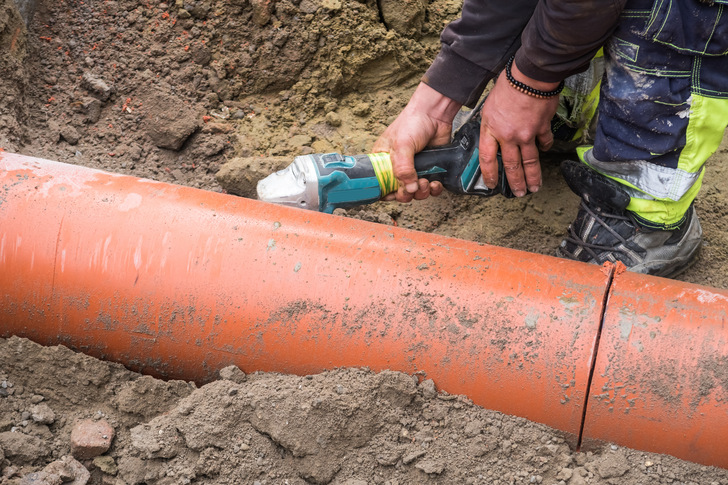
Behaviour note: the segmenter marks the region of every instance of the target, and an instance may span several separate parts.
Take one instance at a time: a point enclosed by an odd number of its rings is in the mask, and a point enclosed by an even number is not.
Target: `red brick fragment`
[[[76,423],[71,433],[71,452],[74,458],[80,460],[91,459],[104,453],[109,449],[115,434],[115,431],[107,421],[102,419],[97,421],[91,420],[86,420]]]

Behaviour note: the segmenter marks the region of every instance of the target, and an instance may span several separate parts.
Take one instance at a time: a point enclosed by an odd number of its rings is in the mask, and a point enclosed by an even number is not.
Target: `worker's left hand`
[[[512,191],[517,196],[524,196],[528,191],[537,192],[542,183],[539,156],[539,148],[546,151],[553,145],[553,135],[551,131],[550,122],[558,107],[559,97],[537,98],[521,92],[510,85],[504,71],[499,77],[494,87],[487,97],[483,107],[479,149],[480,164],[485,183],[490,188],[497,186],[498,172],[497,152],[500,147],[504,170]],[[529,78],[522,74],[513,62],[512,74],[516,79],[532,87],[546,91],[555,90],[559,83],[544,83]]]

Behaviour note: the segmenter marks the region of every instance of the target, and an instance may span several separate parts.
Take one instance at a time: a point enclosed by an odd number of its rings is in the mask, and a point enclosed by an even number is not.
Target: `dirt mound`
[[[608,446],[593,453],[573,453],[558,433],[546,427],[476,407],[464,397],[438,393],[432,382],[388,370],[377,375],[365,369],[341,369],[305,377],[260,373],[246,375],[234,366],[224,369],[219,380],[196,389],[196,385],[179,381],[162,382],[60,347],[44,347],[15,337],[0,340],[0,484],[92,483],[118,485],[209,483],[230,484],[449,484],[646,484],[651,483],[728,484],[728,471],[694,465],[672,458]],[[82,424],[103,426],[111,445],[91,452],[75,445],[81,440],[76,436]]]
[[[0,127],[4,148],[59,160],[219,190],[212,177],[224,155],[239,149],[248,134],[237,131],[242,119],[255,117],[268,110],[272,97],[286,108],[279,110],[280,119],[266,121],[288,131],[317,113],[323,115],[336,109],[336,98],[355,91],[369,92],[419,76],[437,47],[437,34],[446,14],[458,11],[446,2],[384,2],[381,12],[377,2],[341,2],[337,0],[200,1],[148,4],[130,1],[82,2],[40,2],[30,29],[27,57],[21,20],[12,0],[1,0],[0,18],[3,71],[11,74],[0,83],[4,115]],[[274,133],[259,132],[256,136],[276,144]]]
[[[21,126],[27,115],[23,102],[25,88],[27,81],[24,65],[27,56],[26,47],[26,31],[24,22],[13,2],[8,0],[1,0],[0,5],[0,72],[3,76],[0,76],[0,146],[10,149],[17,149],[19,139],[16,134],[21,132]]]

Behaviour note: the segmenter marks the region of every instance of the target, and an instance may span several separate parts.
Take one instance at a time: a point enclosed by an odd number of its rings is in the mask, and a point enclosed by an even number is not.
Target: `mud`
[[[128,0],[40,1],[28,29],[11,0],[0,1],[0,149],[216,191],[224,190],[250,196],[256,179],[287,164],[298,154],[335,151],[349,154],[364,153],[398,113],[439,47],[438,34],[445,22],[459,14],[459,3],[451,0],[372,0],[344,2],[340,0],[186,0],[147,3]],[[652,483],[728,485],[728,472],[670,458],[606,445],[588,453],[572,451],[558,433],[539,425],[479,408],[463,397],[439,393],[432,382],[397,373],[374,374],[364,369],[341,369],[313,376],[250,374],[227,368],[221,380],[196,389],[193,383],[159,381],[60,347],[42,348],[24,339],[0,340],[0,484],[60,483],[137,484],[215,483],[288,484],[302,483],[369,484],[447,483],[644,484]],[[407,205],[381,203],[342,214],[378,222],[550,255],[558,244],[579,203],[558,175],[556,159],[544,160],[544,188],[526,199],[512,200],[445,196]],[[724,183],[728,169],[728,145],[726,141],[710,162],[697,207],[706,236],[699,263],[680,277],[686,281],[728,289],[728,215]],[[83,419],[108,423],[115,432],[110,448],[94,458],[70,459],[72,429]]]

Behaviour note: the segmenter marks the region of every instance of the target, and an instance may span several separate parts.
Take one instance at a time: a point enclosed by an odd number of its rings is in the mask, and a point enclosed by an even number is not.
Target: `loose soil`
[[[0,0],[0,147],[5,150],[206,189],[253,197],[254,182],[301,154],[334,151],[350,154],[368,152],[376,138],[401,110],[439,46],[438,34],[445,23],[459,15],[459,3],[451,0],[350,0],[180,0],[168,3],[103,0],[41,1],[27,29],[12,0]],[[21,338],[0,339],[0,484],[153,484],[216,483],[285,484],[522,484],[728,484],[728,471],[610,445],[588,453],[572,451],[559,433],[544,426],[479,408],[464,397],[438,392],[433,383],[395,372],[373,373],[365,369],[339,369],[308,377],[224,370],[219,380],[201,387],[178,381],[165,382],[59,347],[44,348]],[[380,203],[341,215],[545,254],[553,253],[579,203],[561,180],[555,160],[544,160],[544,187],[539,193],[517,200],[444,196],[410,204]],[[699,263],[680,277],[685,281],[728,289],[728,213],[724,181],[728,175],[728,144],[724,144],[708,163],[706,182],[696,205],[706,234]],[[116,432],[110,449],[95,458],[80,459],[88,477],[70,456],[72,428],[81,420],[107,421]]]

